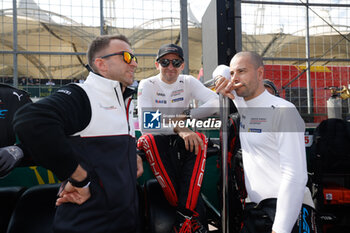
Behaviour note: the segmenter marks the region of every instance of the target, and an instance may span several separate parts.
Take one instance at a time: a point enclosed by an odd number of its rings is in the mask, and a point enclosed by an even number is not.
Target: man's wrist
[[[68,178],[68,180],[72,185],[73,186],[79,188],[81,188],[88,187],[88,186],[90,183],[90,178],[88,174],[85,179],[81,181],[78,181],[72,178],[73,177]]]

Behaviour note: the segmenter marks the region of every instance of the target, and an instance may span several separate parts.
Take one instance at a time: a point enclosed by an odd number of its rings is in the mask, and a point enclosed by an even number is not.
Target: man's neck
[[[102,77],[106,79],[113,80],[108,78],[107,78],[103,75],[100,73],[94,71],[90,71],[93,73]],[[120,83],[122,93],[125,91],[126,87],[127,86],[124,86],[119,80],[118,82]],[[115,81],[116,81],[118,80],[114,80]]]
[[[160,77],[163,82],[167,84],[172,84],[176,82],[178,77],[177,77],[173,79],[167,79],[162,76]]]
[[[258,89],[255,93],[254,95],[248,97],[244,97],[244,100],[247,101],[251,100],[261,95],[265,90],[266,89]]]

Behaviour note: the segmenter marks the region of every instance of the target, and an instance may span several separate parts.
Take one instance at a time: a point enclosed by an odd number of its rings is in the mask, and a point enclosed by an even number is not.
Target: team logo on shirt
[[[310,233],[310,228],[308,224],[307,219],[309,215],[309,214],[308,210],[304,207],[302,209],[302,224],[300,224],[299,228],[299,232],[306,233]]]
[[[6,109],[0,109],[0,119],[5,119],[6,113],[9,111]]]
[[[251,124],[259,124],[267,122],[267,119],[265,118],[251,118],[250,123]]]
[[[99,102],[99,107],[104,109],[107,110],[112,110],[117,109],[117,107],[112,105],[110,106],[104,106],[100,103]]]
[[[161,104],[165,104],[168,102],[165,100],[155,100],[155,103]]]
[[[245,124],[242,123],[242,121],[240,121],[240,127],[243,129],[245,129]]]
[[[71,95],[71,92],[67,90],[63,89],[61,89],[56,92],[58,93],[62,93],[67,95]]]
[[[13,95],[17,96],[18,100],[20,101],[22,96],[24,95],[22,94],[18,94],[17,92],[13,91]]]
[[[180,90],[176,90],[171,93],[171,97],[173,97],[179,95],[185,91],[182,89],[178,89]]]
[[[174,99],[171,100],[172,103],[183,101],[185,99],[182,97]]]
[[[259,133],[263,132],[262,131],[262,129],[254,128],[250,128],[249,127],[248,132]]]
[[[143,114],[143,128],[146,129],[160,129],[161,127],[161,112],[159,112],[159,108],[157,111],[144,111]]]

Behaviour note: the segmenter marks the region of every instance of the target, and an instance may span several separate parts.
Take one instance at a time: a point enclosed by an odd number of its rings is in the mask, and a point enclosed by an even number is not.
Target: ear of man
[[[158,71],[159,69],[160,64],[156,61],[155,62],[155,66]]]
[[[264,69],[261,65],[257,70],[258,75],[258,79],[259,81],[263,81],[264,77]]]
[[[95,68],[96,69],[98,69],[94,71],[98,73],[102,73],[101,74],[106,72],[108,68],[104,60],[105,59],[97,58],[96,58],[94,62]]]

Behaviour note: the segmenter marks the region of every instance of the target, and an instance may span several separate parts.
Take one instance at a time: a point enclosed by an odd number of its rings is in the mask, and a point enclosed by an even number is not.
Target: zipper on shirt
[[[133,98],[129,98],[126,108],[126,114],[128,125],[128,129],[130,135],[130,130],[129,115],[129,109],[132,99]]]
[[[118,87],[114,87],[115,94],[116,94],[119,105],[124,107],[125,113],[126,111],[126,116],[128,128],[128,132],[130,135],[130,129],[129,118],[129,114],[128,112],[131,101],[131,97],[129,100],[127,104],[127,106],[125,106],[125,103],[123,99],[123,104],[121,103],[118,95],[118,91],[115,89]]]

